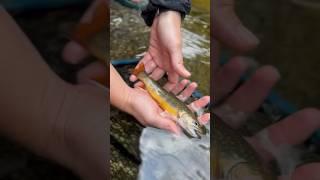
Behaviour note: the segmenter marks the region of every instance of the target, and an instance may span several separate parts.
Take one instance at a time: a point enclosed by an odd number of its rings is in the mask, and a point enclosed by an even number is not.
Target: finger
[[[241,57],[235,57],[231,59],[228,63],[221,67],[220,71],[217,72],[215,78],[215,83],[213,83],[217,85],[214,86],[215,90],[215,100],[218,101],[228,95],[236,86],[238,84],[241,77],[244,74],[248,67],[248,63],[246,62],[245,58]]]
[[[171,92],[173,88],[174,89],[176,87],[176,83],[167,82],[163,87],[166,91]]]
[[[166,118],[163,117],[159,115],[159,116],[155,118],[155,119],[152,123],[152,125],[158,128],[167,130],[176,134],[180,134],[180,130],[176,123],[170,119]]]
[[[147,52],[146,52],[142,59],[139,61],[138,66],[140,63],[144,63],[145,64],[152,60],[152,56]]]
[[[150,77],[156,81],[157,81],[162,78],[165,73],[165,71],[164,70],[160,68],[156,68],[152,73],[150,76]]]
[[[77,64],[79,63],[85,58],[89,55],[88,51],[83,47],[76,42],[74,41],[70,41],[64,48],[62,52],[62,56],[65,61],[72,64]],[[85,23],[90,22],[93,16],[95,10],[99,3],[103,2],[99,0],[100,1],[94,1],[86,12],[82,17],[80,20],[81,23]]]
[[[134,84],[135,89],[136,88],[139,87],[140,88],[144,88],[144,83],[140,81]]]
[[[80,84],[82,83],[86,83],[90,80],[95,79],[98,77],[104,77],[105,81],[107,78],[107,74],[106,67],[100,63],[99,62],[95,62],[90,64],[78,72],[77,76],[77,80]]]
[[[191,103],[189,106],[192,111],[197,111],[202,108],[203,108],[207,105],[209,104],[210,100],[210,96],[204,96],[199,99]]]
[[[234,11],[234,0],[224,0],[222,1],[213,1],[212,5],[214,10],[213,11],[214,14],[212,19],[212,23],[215,27],[213,30],[213,36],[229,47],[237,51],[242,52],[247,51],[252,49],[258,45],[259,41],[254,34],[250,32],[247,28],[244,27]]]
[[[168,82],[164,85],[164,89],[168,91],[169,92],[173,91],[171,90],[175,88],[178,82],[179,78],[178,74],[177,74],[173,72],[168,72]]]
[[[138,78],[134,75],[130,75],[129,80],[132,82],[134,82],[138,80]]]
[[[189,80],[185,79],[179,82],[179,83],[172,91],[173,94],[176,95],[182,91],[190,82]]]
[[[149,62],[145,63],[145,71],[148,75],[149,74],[153,71],[154,71],[157,66],[155,62],[153,61],[147,61]]]
[[[266,97],[279,78],[279,74],[276,69],[270,66],[265,66],[258,69],[252,77],[247,81],[228,98],[225,103],[218,107],[213,111],[223,118],[227,124],[236,129],[240,127],[251,113],[256,111],[260,106],[263,102]]]
[[[179,51],[173,51],[171,54],[171,60],[172,66],[176,73],[181,76],[185,78],[189,78],[191,75],[191,74],[185,67],[183,63],[183,59],[182,52],[181,50]]]
[[[281,121],[270,126],[264,130],[252,137],[251,142],[258,150],[258,152],[267,152],[275,156],[277,152],[283,150],[279,148],[289,145],[290,146],[297,145],[302,143],[309,137],[318,129],[320,128],[320,111],[316,109],[311,108],[307,108],[300,111],[288,117]],[[266,157],[265,156],[266,160],[270,160],[270,157]],[[270,142],[267,146],[265,141]]]
[[[187,86],[187,88],[182,91],[177,97],[182,101],[186,101],[192,94],[196,89],[198,85],[196,84],[198,83],[193,82]]]
[[[320,111],[316,109],[312,108],[308,108],[300,111],[275,124],[269,127],[268,129],[268,133],[270,136],[271,141],[276,145],[285,144],[295,145],[299,144],[303,142],[314,132],[319,128],[320,128]],[[298,132],[300,133],[295,133]]]
[[[67,43],[63,50],[62,54],[62,58],[68,63],[73,64],[77,64],[79,63],[89,55],[89,53],[85,48],[74,41],[69,41],[71,42]]]
[[[210,119],[210,113],[206,113],[202,115],[203,116],[198,117],[199,122],[204,125],[208,123]]]
[[[259,68],[251,78],[247,81],[234,93],[230,96],[226,102],[226,103],[230,105],[235,109],[245,112],[253,112],[257,110],[263,102],[269,93],[271,89],[279,79],[280,78],[280,74],[279,73],[274,67],[270,66],[266,66]]]

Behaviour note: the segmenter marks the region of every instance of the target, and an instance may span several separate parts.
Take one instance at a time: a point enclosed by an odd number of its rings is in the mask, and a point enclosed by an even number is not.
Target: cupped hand
[[[181,16],[179,12],[171,11],[161,12],[161,14],[155,18],[151,28],[149,46],[149,48],[140,62],[145,64],[146,72],[151,73],[151,77],[157,80],[161,78],[167,72],[169,80],[164,89],[171,90],[178,81],[180,77],[188,78],[191,74],[184,66],[183,62],[182,47],[181,24]],[[131,81],[135,81],[136,78],[133,74],[130,78]]]
[[[108,81],[107,73],[108,75],[109,73],[107,72],[108,68],[107,65],[102,63],[103,62],[94,61],[96,62],[91,63],[82,69],[78,72],[77,73],[77,81],[81,83],[86,82],[91,82],[92,80],[96,80],[102,84],[106,84],[105,80],[106,81]],[[62,55],[64,61],[70,64],[78,64],[82,63],[82,61],[90,55],[90,53],[84,46],[80,44],[75,40],[72,40],[66,44],[63,50]],[[109,8],[108,1],[104,0],[95,0],[87,10],[80,20],[79,24],[88,24],[92,23],[93,20],[98,6],[108,6],[105,8]],[[106,21],[106,27],[107,25],[108,21],[107,23]],[[107,39],[104,40],[107,41]]]
[[[130,97],[129,102],[131,109],[129,112],[131,114],[142,124],[146,126],[151,126],[170,131],[174,133],[179,134],[181,130],[175,122],[175,118],[168,114],[162,109],[159,106],[152,98],[147,91],[139,87],[134,87],[136,88],[131,89],[129,97]],[[197,83],[191,83],[187,80],[183,80],[178,83],[175,89],[172,90],[172,93],[176,95],[180,100],[185,101],[190,97],[197,87]],[[210,100],[210,96],[205,96],[191,103],[188,107],[193,111],[197,111],[202,108],[206,106]],[[199,121],[203,124],[207,123],[210,118],[210,113],[206,113],[199,116]]]
[[[109,177],[108,162],[109,157],[107,152],[108,138],[106,140],[108,125],[107,121],[108,115],[108,106],[106,101],[109,97],[109,91],[91,80],[100,77],[105,77],[107,73],[106,66],[99,62],[93,62],[81,70],[77,73],[78,85],[69,86],[67,96],[61,108],[61,112],[60,119],[55,128],[56,129],[53,138],[55,143],[50,143],[49,148],[53,155],[53,158],[71,169],[83,179],[105,179]],[[72,64],[80,64],[90,53],[81,45],[74,41],[69,41],[63,49],[62,56],[65,62]],[[83,23],[90,22],[94,14],[96,7],[105,3],[110,3],[105,0],[94,0],[79,22]]]
[[[246,122],[247,118],[259,108],[269,93],[272,88],[280,78],[278,71],[273,66],[263,66],[257,69],[248,80],[241,85],[237,87],[242,74],[248,69],[248,59],[244,57],[234,57],[226,64],[217,69],[214,90],[216,99],[221,101],[213,108],[213,112],[220,116],[225,122],[235,129],[242,127]],[[295,146],[301,144],[311,136],[316,130],[320,128],[320,110],[313,108],[307,108],[297,112],[286,118],[268,127],[251,137],[244,137],[249,142],[259,155],[264,162],[267,163],[279,157],[279,153],[283,153],[281,147]],[[291,177],[285,174],[277,178],[280,180],[286,179],[299,180],[307,179],[314,180],[319,179],[320,163],[315,162],[298,166],[292,170]],[[261,140],[267,138],[271,145],[265,146]]]

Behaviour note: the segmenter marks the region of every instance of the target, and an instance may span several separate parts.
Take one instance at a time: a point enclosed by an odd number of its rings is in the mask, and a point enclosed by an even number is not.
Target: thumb
[[[191,75],[191,74],[185,67],[183,63],[183,58],[181,50],[180,51],[176,51],[172,52],[170,56],[171,60],[171,64],[173,68],[174,71],[181,76],[185,78],[189,78]]]
[[[154,122],[153,126],[157,127],[158,128],[167,130],[176,134],[179,134],[180,133],[180,129],[179,128],[175,123],[174,121],[168,118],[163,117],[160,115],[158,115]]]

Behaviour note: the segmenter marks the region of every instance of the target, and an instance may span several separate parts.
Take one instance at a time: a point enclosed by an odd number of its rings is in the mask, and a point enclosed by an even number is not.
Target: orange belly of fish
[[[149,93],[152,97],[159,105],[160,107],[171,115],[175,117],[179,116],[178,115],[178,111],[177,108],[168,103],[165,98],[164,98],[154,91],[147,87],[147,89]]]

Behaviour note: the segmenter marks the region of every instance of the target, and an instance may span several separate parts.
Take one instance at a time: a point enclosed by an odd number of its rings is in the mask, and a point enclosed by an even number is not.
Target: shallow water
[[[210,67],[210,59],[209,61],[210,53],[210,27],[209,20],[210,18],[209,11],[204,4],[209,1],[198,0],[199,2],[193,0],[194,7],[190,15],[185,18],[182,31],[183,33],[183,51],[185,66],[191,71],[192,75],[191,80],[192,80],[198,83],[200,92],[207,94],[209,93]],[[143,20],[139,15],[138,11],[126,8],[115,2],[112,2],[111,9],[111,17],[110,21],[111,29],[111,35],[110,40],[111,46],[111,54],[110,52],[111,59],[120,59],[131,58],[146,51],[148,46],[149,31],[150,29],[144,24]]]

